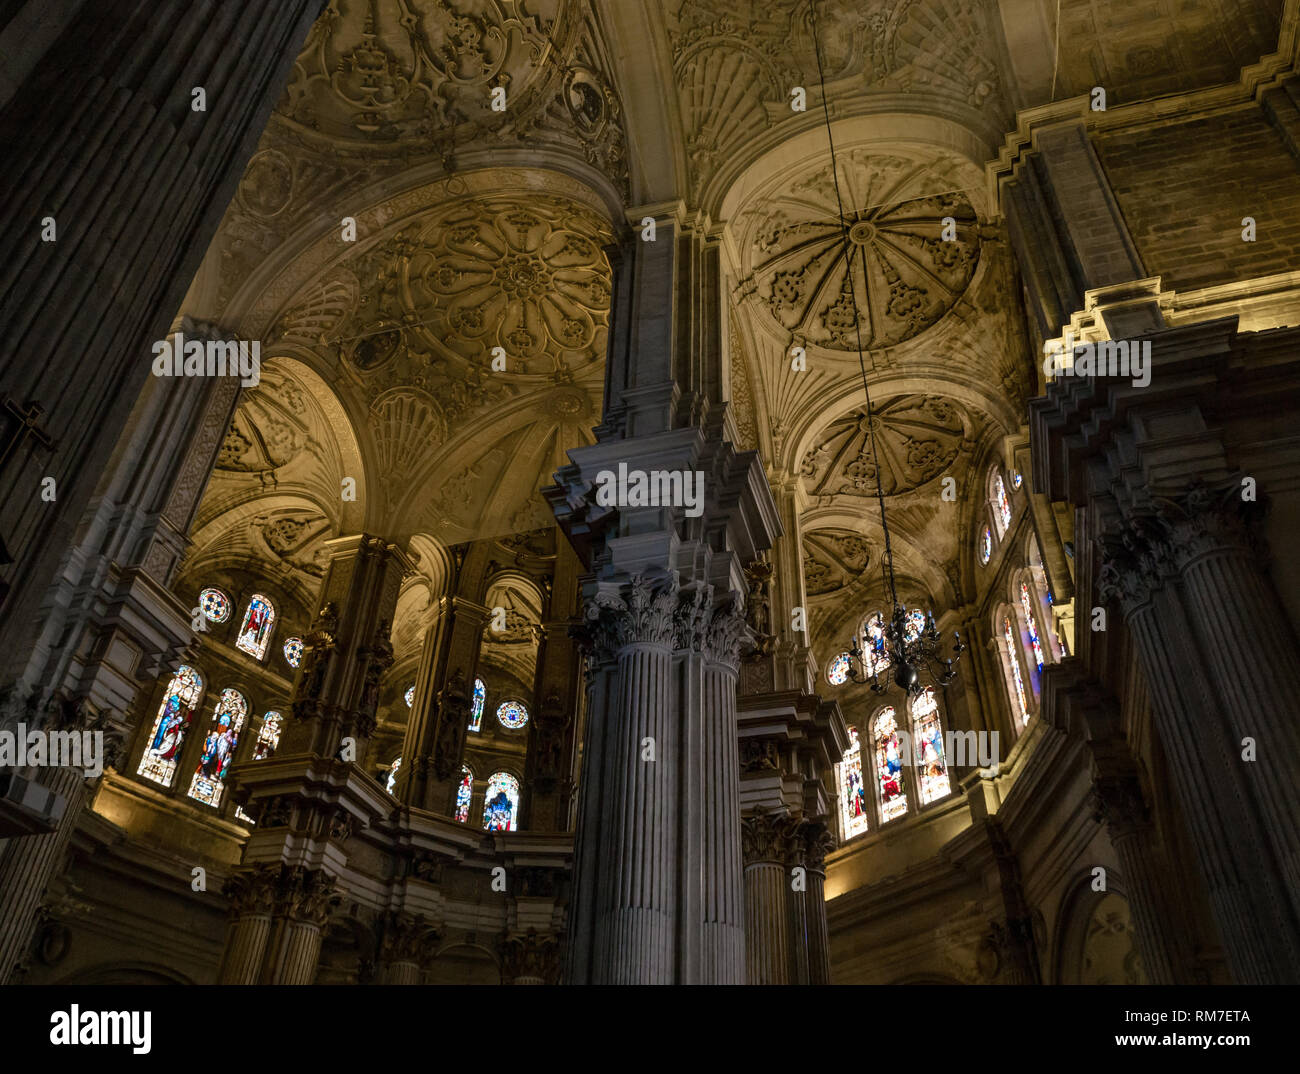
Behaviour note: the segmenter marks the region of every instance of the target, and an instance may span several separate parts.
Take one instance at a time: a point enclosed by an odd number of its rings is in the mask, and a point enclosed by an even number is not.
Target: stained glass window
[[[480,732],[482,717],[484,712],[486,695],[486,686],[481,679],[475,678],[472,703],[469,725],[469,731]]]
[[[235,816],[240,820],[251,825],[255,825],[256,821],[244,811],[242,807],[237,806],[235,810]]]
[[[283,648],[284,657],[289,666],[296,669],[300,666],[304,645],[303,640],[299,637],[293,636],[285,640]]]
[[[863,624],[866,644],[866,657],[864,661],[868,674],[883,672],[890,665],[890,657],[885,648],[885,624],[881,613],[876,613]]]
[[[260,661],[265,654],[276,615],[273,605],[265,596],[254,594],[246,611],[235,646]]]
[[[926,627],[927,621],[926,614],[919,609],[914,609],[906,614],[904,629],[905,640],[909,642],[916,640]]]
[[[160,710],[151,731],[149,743],[142,756],[137,773],[165,787],[171,786],[182,745],[203,688],[202,679],[194,669],[182,664],[168,684]]]
[[[268,711],[265,716],[255,744],[253,759],[258,760],[265,759],[273,756],[279,744],[282,726],[282,718],[280,713],[275,711]]]
[[[850,744],[839,767],[839,777],[843,833],[846,840],[865,832],[868,827],[868,805],[863,781],[859,737],[856,729],[849,726]]]
[[[248,711],[248,702],[237,690],[225,689],[222,693],[188,793],[190,797],[215,807],[219,805],[224,789],[224,784]]]
[[[994,478],[994,505],[999,517],[1003,532],[1010,525],[1012,514],[1011,507],[1001,475],[997,474]]]
[[[1041,673],[1044,666],[1044,657],[1032,608],[1032,601],[1026,584],[1021,582],[1020,589],[1021,604],[1026,618],[1028,632],[1038,669]]]
[[[1012,470],[1012,484],[1014,489],[1019,490],[1022,484],[1023,479],[1021,473],[1017,470]]]
[[[1026,695],[1016,653],[1016,641],[1010,618],[1006,617],[1004,621],[1004,640],[1007,646],[1007,653],[1014,686],[1023,722],[1028,723],[1029,715],[1026,699]]]
[[[503,772],[497,772],[490,777],[485,796],[483,827],[489,831],[516,831],[519,794],[519,783],[513,776]]]
[[[950,782],[946,764],[942,728],[937,704],[932,687],[927,687],[912,703],[912,736],[916,751],[917,776],[921,804],[929,804],[948,794],[950,790]]]
[[[516,701],[506,701],[499,706],[496,714],[499,721],[506,729],[516,730],[522,728],[527,724],[529,717],[527,709],[520,703]]]
[[[894,709],[888,706],[876,717],[873,727],[873,737],[875,745],[877,775],[879,784],[882,818],[886,822],[903,815],[907,810],[907,802],[903,780],[902,767],[903,760],[901,744],[898,735]]]
[[[847,681],[851,658],[849,653],[841,653],[833,659],[827,669],[826,675],[829,683],[836,686],[840,685]]]
[[[986,525],[983,529],[980,540],[979,552],[981,565],[986,565],[991,558],[992,544],[991,528]]]
[[[224,622],[229,618],[231,606],[229,599],[224,592],[216,588],[208,587],[199,592],[199,606],[205,618],[210,622],[216,624]]]
[[[395,794],[396,784],[402,761],[400,754],[392,763],[389,772],[386,783],[386,790],[391,794]]]
[[[413,706],[414,695],[415,691],[415,685],[411,684],[404,692],[403,696],[406,705],[409,708]]]
[[[462,778],[458,787],[455,809],[455,820],[465,824],[468,820],[472,794],[473,776],[468,766],[462,766]]]

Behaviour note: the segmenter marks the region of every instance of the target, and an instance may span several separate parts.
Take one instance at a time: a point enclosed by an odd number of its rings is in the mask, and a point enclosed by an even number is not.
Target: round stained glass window
[[[294,636],[286,639],[283,648],[284,658],[289,665],[294,668],[299,667],[303,652],[303,641],[300,637]]]
[[[522,728],[527,724],[529,717],[527,709],[520,703],[516,701],[506,701],[499,706],[496,714],[500,723],[508,729],[514,730]]]
[[[229,599],[221,590],[209,587],[202,590],[199,595],[199,606],[205,618],[211,623],[223,623],[230,617],[231,605]]]
[[[413,706],[414,692],[414,683],[405,690],[403,697],[408,708]]]
[[[832,685],[840,685],[847,681],[850,667],[850,655],[846,652],[840,654],[830,663],[826,674],[828,682]]]
[[[992,548],[991,530],[987,525],[983,530],[980,541],[980,560],[981,564],[987,564],[990,560]]]

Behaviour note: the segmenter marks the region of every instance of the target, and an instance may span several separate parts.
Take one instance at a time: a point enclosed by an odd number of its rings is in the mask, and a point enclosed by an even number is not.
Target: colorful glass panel
[[[279,744],[282,727],[282,718],[280,712],[271,711],[266,713],[255,744],[253,759],[258,760],[269,758],[273,756]]]
[[[296,669],[300,666],[304,647],[303,641],[300,637],[292,636],[285,641],[283,648],[284,657],[289,666]]]
[[[137,774],[167,787],[171,786],[182,745],[203,688],[202,679],[193,668],[182,664],[168,684],[146,748],[137,770]]]
[[[1014,687],[1019,705],[1023,722],[1028,723],[1029,716],[1024,686],[1016,653],[1016,639],[1009,617],[1004,619],[1004,640],[1007,646],[1007,656],[1009,661]]]
[[[396,784],[402,761],[400,754],[392,763],[386,782],[386,790],[391,794],[395,793]]]
[[[847,681],[851,663],[850,653],[841,653],[833,659],[827,669],[826,676],[829,683],[836,686],[840,685]]]
[[[885,623],[881,614],[877,613],[864,623],[864,630],[866,645],[866,652],[864,662],[868,674],[880,674],[890,665],[890,657],[885,647]]]
[[[992,544],[991,527],[985,526],[982,532],[980,542],[980,561],[982,565],[987,564],[991,558]]]
[[[862,775],[861,752],[858,733],[855,728],[849,726],[850,747],[845,753],[839,769],[840,796],[843,833],[846,840],[861,834],[868,829],[868,804]]]
[[[904,625],[905,640],[909,642],[915,641],[926,628],[927,622],[926,614],[919,609],[914,609],[906,614]]]
[[[1044,663],[1044,656],[1037,629],[1032,607],[1032,601],[1026,584],[1021,582],[1020,591],[1021,604],[1025,615],[1029,637],[1039,672],[1043,671]]]
[[[210,587],[200,591],[199,598],[199,606],[206,620],[212,623],[218,624],[224,622],[229,618],[231,607],[229,599],[223,591]]]
[[[403,697],[406,705],[409,708],[413,707],[414,694],[416,685],[412,684],[404,691]]]
[[[873,728],[882,818],[886,822],[906,814],[907,802],[902,772],[903,756],[893,707],[888,707],[877,716]]]
[[[237,690],[224,689],[216,711],[188,792],[190,797],[214,807],[219,806],[224,789],[224,785],[248,711],[248,702]]]
[[[920,800],[922,804],[929,804],[950,793],[950,780],[946,765],[942,728],[933,688],[927,686],[912,704],[913,740],[915,746]]]
[[[472,793],[473,777],[471,772],[467,766],[462,766],[462,778],[458,787],[455,809],[455,820],[461,823],[468,822]]]
[[[516,701],[506,701],[499,706],[496,714],[500,723],[508,729],[515,730],[523,728],[528,723],[529,715],[527,709],[520,703]]]
[[[475,678],[470,719],[468,727],[470,731],[477,732],[481,730],[481,723],[485,708],[486,692],[486,686],[482,679]]]
[[[235,643],[236,647],[259,660],[264,657],[270,637],[276,614],[273,606],[267,598],[256,593],[251,599]]]
[[[513,776],[503,772],[497,772],[490,777],[485,797],[483,825],[485,830],[506,832],[516,830],[519,793],[519,783]]]
[[[994,479],[994,503],[1001,523],[1001,527],[1004,531],[1010,525],[1012,514],[1011,507],[1004,483],[999,473]]]
[[[1023,480],[1021,473],[1017,470],[1012,470],[1012,482],[1013,488],[1017,490],[1021,487]]]

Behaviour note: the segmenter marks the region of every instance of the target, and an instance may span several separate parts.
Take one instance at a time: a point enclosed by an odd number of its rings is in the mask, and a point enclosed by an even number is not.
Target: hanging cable
[[[844,243],[844,263],[852,300],[857,349],[866,405],[868,438],[871,448],[873,465],[876,472],[876,493],[880,511],[884,545],[883,575],[889,587],[892,606],[897,609],[898,602],[892,558],[892,549],[884,502],[882,476],[875,437],[874,420],[861,334],[860,314],[853,277],[851,253],[852,241],[840,187],[837,160],[827,98],[816,11],[816,0],[809,0],[810,19],[824,119],[827,132],[837,206]],[[867,266],[864,251],[861,259],[864,293],[867,288]]]

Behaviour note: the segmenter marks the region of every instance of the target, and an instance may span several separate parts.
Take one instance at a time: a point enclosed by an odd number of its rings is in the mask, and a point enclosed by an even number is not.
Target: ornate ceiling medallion
[[[753,220],[752,242],[756,255],[751,274],[740,284],[742,293],[755,294],[768,313],[794,341],[850,352],[858,349],[853,300],[859,304],[863,348],[874,349],[900,344],[938,322],[970,285],[980,251],[977,216],[967,197],[933,166],[893,156],[872,156],[860,149],[840,161],[840,182],[846,205],[860,207],[841,223],[830,166],[778,193],[744,215]]]
[[[942,397],[914,395],[887,399],[875,406],[870,427],[865,412],[858,410],[837,420],[828,429],[820,442],[806,453],[801,471],[808,491],[815,496],[844,495],[868,497],[876,493],[877,475],[868,440],[868,432],[875,432],[879,457],[882,490],[886,497],[912,491],[942,474],[966,447],[967,420],[962,408]]]

